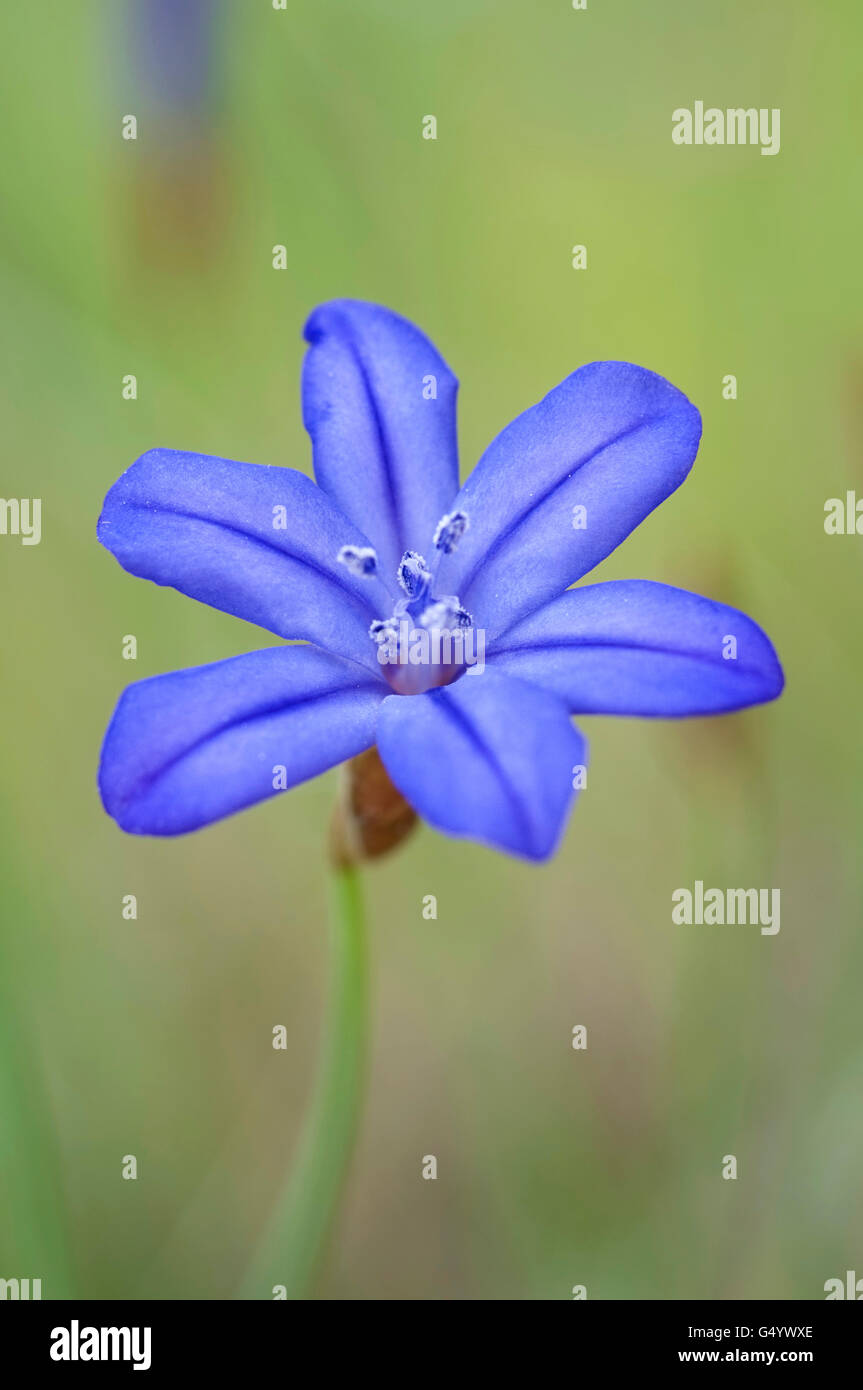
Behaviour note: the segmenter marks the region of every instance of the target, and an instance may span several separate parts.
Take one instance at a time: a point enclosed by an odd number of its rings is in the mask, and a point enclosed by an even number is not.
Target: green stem
[[[314,1093],[292,1168],[259,1255],[242,1289],[242,1297],[271,1298],[274,1285],[285,1285],[288,1299],[306,1298],[320,1261],[349,1164],[360,1107],[360,1093],[364,1070],[367,1023],[367,973],[365,927],[359,871],[355,866],[334,868],[331,901],[331,949],[330,992],[322,1059]]]

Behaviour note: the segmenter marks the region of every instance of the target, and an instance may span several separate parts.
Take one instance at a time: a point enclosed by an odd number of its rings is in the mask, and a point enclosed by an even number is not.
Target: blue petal
[[[455,410],[457,380],[430,341],[408,321],[380,306],[351,300],[335,300],[317,308],[306,323],[305,335],[311,346],[305,361],[302,386],[304,420],[313,442],[315,475],[320,486],[369,538],[377,551],[384,578],[394,579],[397,564],[406,549],[428,555],[437,523],[448,509],[459,486]],[[437,397],[425,399],[431,388],[432,377]]]
[[[120,699],[104,741],[98,780],[105,808],[127,833],[173,835],[194,830],[275,794],[276,769],[284,767],[284,786],[293,786],[364,750],[373,743],[376,716],[387,687],[369,678],[359,667],[311,647],[295,646],[266,649],[221,662],[151,678],[129,686]]]
[[[470,525],[456,552],[441,559],[435,582],[436,592],[455,592],[490,638],[561,592],[601,561],[661,502],[683,481],[694,459],[700,436],[700,415],[683,394],[658,375],[627,363],[599,362],[576,371],[534,407],[517,418],[490,445],[452,506],[467,514]],[[585,507],[585,528],[574,528],[574,507]]]
[[[615,581],[571,590],[514,626],[497,643],[488,657],[496,669],[538,684],[562,697],[571,712],[670,717],[726,712],[773,699],[783,688],[783,672],[769,639],[751,619],[733,608],[676,588],[646,581]]]
[[[415,696],[389,696],[382,705],[377,732],[378,749],[393,782],[424,819],[450,835],[467,837],[535,861],[550,857],[559,840],[573,797],[573,768],[586,765],[586,741],[570,720],[565,707],[555,696],[513,678],[488,671],[464,676],[454,684]]]
[[[353,575],[337,558],[343,544],[368,545],[366,538],[307,477],[291,469],[243,463],[169,450],[153,450],[140,457],[107,493],[97,536],[128,572],[177,589],[194,598],[288,638],[306,640],[376,669],[375,650],[367,635],[370,621],[390,611],[391,602],[379,580]],[[274,525],[286,516],[286,529]]]

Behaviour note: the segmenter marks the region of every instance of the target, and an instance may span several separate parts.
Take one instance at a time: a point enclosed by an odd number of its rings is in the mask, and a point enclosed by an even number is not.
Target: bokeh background
[[[310,469],[298,395],[304,317],[317,302],[341,294],[381,301],[419,322],[459,373],[463,472],[503,425],[584,361],[626,358],[664,373],[703,410],[704,441],[690,480],[593,577],[650,577],[704,592],[748,610],[774,637],[789,679],[779,704],[728,718],[676,723],[589,719],[591,778],[556,860],[539,870],[426,830],[369,874],[374,1022],[367,1108],[334,1240],[315,1295],[332,1299],[566,1299],[582,1283],[591,1298],[823,1298],[824,1280],[863,1267],[863,1091],[860,696],[863,539],[824,535],[823,502],[862,484],[863,360],[858,296],[861,220],[855,86],[863,23],[855,0],[834,0],[828,15],[805,0],[594,0],[580,13],[565,0],[316,0],[98,3],[8,6],[2,20],[4,161],[0,269],[7,324],[2,351],[3,496],[43,498],[42,544],[2,537],[2,935],[0,949],[0,1277],[42,1277],[44,1297],[232,1297],[288,1167],[314,1076],[327,986],[323,844],[336,774],[200,833],[167,843],[125,837],[102,812],[94,782],[100,739],[118,694],[128,681],[272,644],[270,635],[125,574],[94,539],[101,498],[120,471],[153,445]],[[671,111],[694,103],[782,108],[781,153],[672,145]],[[673,926],[671,892],[694,882],[781,888],[782,929]],[[571,269],[572,244],[587,244],[588,270]],[[439,1157],[437,1182],[419,1176],[426,1153]],[[120,139],[126,113],[138,116],[138,141]],[[438,141],[421,139],[423,115],[437,115]],[[722,400],[724,374],[738,375],[739,399]],[[138,636],[138,662],[120,659],[127,633]],[[588,1051],[569,1045],[576,1023],[588,1026]],[[126,893],[138,895],[138,921],[121,918]],[[273,244],[287,246],[288,270],[272,270]],[[288,1051],[271,1048],[275,1023],[288,1027]],[[120,1178],[127,1153],[138,1156],[138,1181]],[[121,399],[125,374],[137,374],[138,400]],[[720,1177],[727,1153],[738,1157],[738,1181]],[[426,893],[438,895],[438,920],[421,917]]]

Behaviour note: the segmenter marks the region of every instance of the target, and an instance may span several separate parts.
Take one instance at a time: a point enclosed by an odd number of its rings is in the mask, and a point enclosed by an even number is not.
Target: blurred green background
[[[256,0],[172,6],[49,1],[7,8],[2,21],[4,166],[0,269],[7,324],[0,377],[4,425],[3,495],[44,499],[41,545],[0,537],[3,601],[0,1006],[0,1277],[42,1277],[44,1297],[232,1297],[290,1160],[318,1060],[328,961],[322,850],[336,774],[195,835],[168,842],[124,837],[102,811],[94,785],[100,737],[126,682],[272,644],[272,636],[124,573],[94,537],[106,488],[146,448],[164,446],[311,469],[298,401],[302,322],[315,303],[340,294],[381,301],[422,325],[459,374],[463,472],[502,426],[584,361],[623,357],[665,374],[703,410],[705,438],[691,478],[594,576],[662,579],[743,607],[769,630],[787,670],[780,703],[726,719],[671,723],[589,719],[591,778],[556,859],[539,870],[425,830],[369,874],[374,1029],[367,1110],[319,1296],[338,1299],[566,1299],[582,1283],[591,1298],[822,1298],[825,1279],[863,1268],[863,1034],[860,1026],[863,749],[859,735],[862,540],[824,535],[823,502],[862,484],[863,350],[856,297],[861,227],[854,86],[863,25],[855,0],[822,9],[803,0],[684,0],[509,3],[504,0],[292,0],[284,13]],[[694,103],[782,108],[781,153],[672,145],[671,110]],[[782,929],[673,926],[670,894],[694,882],[781,888]],[[737,1155],[739,1180],[722,1181],[722,1155]],[[588,270],[571,269],[572,244],[587,244]],[[421,1180],[421,1157],[438,1156],[438,1181]],[[121,1180],[123,1155],[138,1156],[138,1181]],[[738,375],[739,399],[722,400],[724,374]],[[576,1023],[588,1026],[588,1051],[570,1048]],[[120,139],[126,113],[140,122],[137,142]],[[423,115],[437,115],[438,140],[421,139]],[[121,918],[126,893],[138,895],[138,921]],[[426,893],[438,895],[438,921],[421,917]],[[126,373],[138,376],[138,400],[121,399]],[[137,662],[120,659],[127,633],[138,638]],[[287,246],[288,270],[271,269],[275,243]],[[276,1023],[288,1027],[288,1051],[271,1048]]]

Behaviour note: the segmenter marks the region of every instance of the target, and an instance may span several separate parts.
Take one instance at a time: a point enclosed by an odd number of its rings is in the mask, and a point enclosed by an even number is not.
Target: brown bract
[[[372,747],[349,761],[343,768],[339,799],[335,805],[330,828],[330,856],[335,865],[343,867],[379,857],[398,846],[411,832],[418,819],[416,813],[392,783],[376,748]]]

